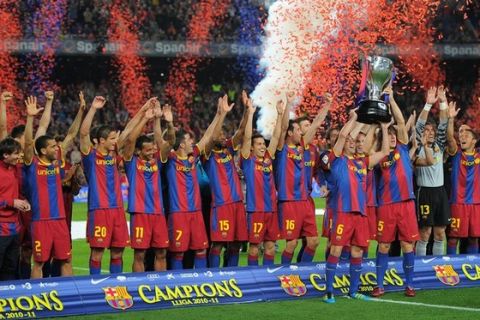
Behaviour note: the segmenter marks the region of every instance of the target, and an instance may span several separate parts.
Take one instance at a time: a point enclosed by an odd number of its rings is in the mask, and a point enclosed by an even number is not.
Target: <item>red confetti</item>
[[[121,100],[126,110],[133,115],[141,104],[150,96],[151,90],[151,85],[146,73],[146,69],[145,58],[138,55],[139,44],[138,37],[138,29],[135,18],[130,11],[127,5],[121,1],[117,0],[112,5],[110,9],[110,15],[108,35],[109,35],[109,41],[119,44],[119,48],[116,54],[114,62],[116,66],[120,83]]]
[[[196,81],[196,72],[199,64],[203,59],[199,57],[195,57],[187,54],[181,57],[176,58],[172,65],[165,90],[165,94],[173,105],[176,118],[181,123],[188,127],[190,116],[192,111],[188,107],[196,91],[197,86]],[[230,2],[229,0],[201,0],[193,5],[193,15],[189,24],[186,43],[187,47],[191,47],[194,42],[199,45],[201,51],[206,46],[211,37],[209,32],[221,23]]]
[[[18,2],[13,0],[0,0],[0,25],[2,26],[0,29],[0,43],[2,44],[0,50],[0,91],[11,91],[15,98],[13,103],[9,101],[7,112],[8,121],[7,126],[8,130],[24,121],[24,109],[22,104],[23,98],[16,85],[16,78],[19,65],[17,59],[11,55],[12,48],[8,44],[17,40],[22,37],[18,16]]]

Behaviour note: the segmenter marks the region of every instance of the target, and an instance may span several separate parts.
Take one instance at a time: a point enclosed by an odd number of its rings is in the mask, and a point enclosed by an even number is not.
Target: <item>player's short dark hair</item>
[[[336,126],[332,127],[330,127],[326,132],[326,139],[331,140],[331,135],[333,131],[340,131],[340,128]]]
[[[9,137],[8,137],[0,141],[0,160],[4,160],[4,155],[10,155],[16,152],[20,152],[21,148],[21,147],[20,143],[13,138]]]
[[[188,134],[190,134],[190,132],[182,128],[180,128],[176,133],[176,138],[175,142],[173,146],[173,149],[177,150],[179,148],[180,144],[184,142],[185,140],[185,136]]]
[[[294,124],[298,124],[298,122],[299,121],[295,120],[290,119],[288,125],[287,132],[289,131],[293,131],[294,129]]]
[[[303,121],[310,121],[309,117],[305,115],[301,116],[297,118],[296,119],[295,121],[299,124]]]
[[[96,137],[99,143],[100,139],[100,138],[107,139],[110,133],[114,131],[115,131],[114,128],[108,125],[101,125],[103,126],[99,126],[96,133]]]
[[[18,125],[14,127],[13,128],[10,135],[12,138],[17,139],[21,137],[24,134],[25,130],[25,125]]]
[[[138,137],[135,143],[135,147],[137,150],[141,150],[143,146],[143,144],[148,143],[153,143],[153,138],[146,135],[142,135]]]
[[[63,135],[58,134],[60,135],[56,135],[54,138],[57,143],[62,142],[65,140],[65,136]]]
[[[251,144],[253,145],[254,140],[258,138],[261,138],[265,140],[265,138],[258,132],[254,132],[251,139]]]
[[[435,132],[437,131],[437,124],[434,120],[430,119],[425,123],[425,126],[430,125],[428,126],[432,126]]]
[[[38,155],[42,155],[41,150],[42,148],[46,148],[48,145],[48,141],[50,140],[54,140],[54,138],[48,135],[44,135],[39,137],[35,140],[35,149]]]

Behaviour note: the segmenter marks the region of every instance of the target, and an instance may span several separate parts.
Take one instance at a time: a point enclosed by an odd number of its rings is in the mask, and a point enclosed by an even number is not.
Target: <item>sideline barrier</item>
[[[139,273],[129,273],[113,275],[84,276],[64,278],[54,278],[24,281],[0,282],[0,319],[14,319],[35,318],[158,309],[218,304],[247,303],[251,302],[294,299],[301,297],[321,297],[325,292],[325,263],[317,263],[290,265],[277,265],[268,267],[248,267]],[[456,255],[458,256],[415,257],[415,289],[436,289],[472,287],[480,285],[480,255]],[[404,279],[401,257],[390,260],[385,278],[385,291],[400,291],[404,289]],[[374,260],[366,260],[363,264],[360,292],[371,292],[376,284],[375,265]],[[334,286],[337,295],[348,293],[349,281],[349,264],[339,264]]]

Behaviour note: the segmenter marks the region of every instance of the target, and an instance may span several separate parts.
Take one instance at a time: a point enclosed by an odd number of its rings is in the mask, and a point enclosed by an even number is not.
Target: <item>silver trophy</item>
[[[360,88],[362,98],[359,104],[359,108],[357,111],[359,123],[360,122],[369,124],[381,122],[390,122],[391,116],[389,109],[385,101],[381,97],[384,90],[390,83],[392,79],[393,69],[393,62],[387,58],[379,56],[368,56],[364,63],[362,78],[363,79],[362,83],[363,87]]]

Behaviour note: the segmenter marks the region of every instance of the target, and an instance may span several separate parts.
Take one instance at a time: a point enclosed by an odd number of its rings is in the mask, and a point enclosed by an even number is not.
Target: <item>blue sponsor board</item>
[[[82,186],[79,192],[75,197],[74,195],[74,202],[81,203],[87,203],[88,201],[88,186]],[[127,203],[128,199],[128,184],[124,183],[121,184],[122,196],[124,203]]]
[[[206,269],[110,275],[87,276],[68,278],[56,278],[24,281],[0,282],[0,319],[10,319],[39,318],[60,316],[145,310],[266,301],[321,297],[326,291],[325,274],[325,263],[311,263],[307,264],[217,269]],[[415,259],[415,289],[438,289],[471,287],[480,285],[480,255],[459,255],[455,256],[423,257]],[[384,283],[386,291],[404,291],[404,277],[401,257],[389,261]],[[371,260],[364,261],[361,278],[360,291],[368,293],[376,286],[375,262]],[[335,278],[334,287],[337,295],[347,294],[349,285],[349,264],[340,264]]]

